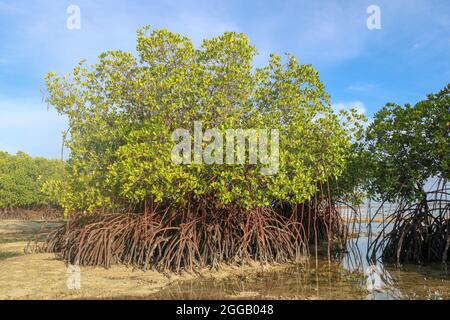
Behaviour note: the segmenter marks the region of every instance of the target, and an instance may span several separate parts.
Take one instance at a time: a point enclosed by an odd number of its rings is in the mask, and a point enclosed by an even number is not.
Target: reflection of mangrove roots
[[[438,262],[447,263],[450,259],[449,253],[450,241],[450,203],[448,190],[443,183],[441,188],[435,191],[427,193],[426,199],[418,203],[411,205],[401,205],[388,219],[392,225],[392,230],[383,238],[381,233],[374,243],[373,248],[373,256],[378,250],[382,249],[382,258],[386,261],[391,261],[398,264],[406,262],[414,263],[433,262]]]
[[[196,267],[215,266],[222,262],[242,262],[246,260],[255,260],[263,262],[282,262],[295,261],[307,254],[307,242],[310,234],[305,230],[316,230],[316,234],[323,238],[332,233],[327,220],[326,225],[317,222],[319,214],[315,205],[316,210],[303,208],[303,215],[298,212],[288,215],[284,212],[277,212],[269,208],[259,208],[247,211],[226,209],[219,210],[200,207],[195,209],[191,207],[178,211],[172,208],[163,210],[149,211],[145,214],[119,214],[84,216],[73,219],[64,226],[52,232],[48,237],[42,249],[49,252],[56,252],[66,261],[73,264],[109,266],[115,263],[131,265],[144,269],[170,270],[177,271],[183,268],[191,269]],[[309,219],[310,225],[304,224],[305,219]],[[341,221],[336,217],[336,221]]]

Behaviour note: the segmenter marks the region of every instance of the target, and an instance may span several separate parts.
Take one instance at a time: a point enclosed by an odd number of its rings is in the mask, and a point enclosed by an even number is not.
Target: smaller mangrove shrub
[[[65,230],[53,235],[48,250],[61,252],[66,259],[80,263],[108,265],[113,261],[178,270],[185,267],[251,258],[266,261],[280,261],[293,258],[306,250],[312,231],[323,236],[320,240],[330,240],[340,221],[333,207],[329,183],[341,175],[351,150],[352,138],[358,129],[360,119],[355,111],[336,114],[330,106],[329,98],[316,70],[310,65],[300,64],[292,54],[284,59],[273,53],[266,66],[254,68],[252,64],[256,49],[243,34],[228,32],[204,42],[196,49],[189,38],[164,30],[151,30],[146,27],[137,32],[137,57],[124,51],[110,51],[100,54],[98,63],[88,67],[82,61],[70,75],[60,76],[51,71],[46,77],[48,92],[47,101],[70,120],[65,143],[71,151],[67,164],[67,185],[61,201],[69,217],[74,213],[81,213],[85,216],[67,225]],[[255,135],[245,137],[245,144],[262,140],[261,129],[277,132],[280,146],[276,154],[276,172],[268,175],[262,162],[250,163],[247,150],[244,162],[225,163],[201,161],[202,157],[218,158],[226,152],[219,141],[221,135],[235,129],[254,130]],[[201,123],[200,161],[173,162],[173,152],[180,129],[189,131],[188,144],[198,139],[193,129],[196,123]],[[208,128],[222,134],[208,136]],[[274,153],[269,145],[268,154]]]
[[[419,102],[413,106],[407,105],[403,107],[390,103],[376,114],[373,122],[367,129],[367,157],[370,176],[368,189],[373,196],[378,196],[380,201],[388,201],[401,204],[391,218],[393,230],[387,233],[385,238],[378,238],[374,245],[376,249],[383,248],[383,259],[394,261],[399,264],[405,262],[448,262],[448,253],[450,242],[450,221],[448,183],[449,176],[450,124],[450,84],[437,93],[428,95],[427,99]],[[434,182],[434,190],[426,191],[426,183]]]

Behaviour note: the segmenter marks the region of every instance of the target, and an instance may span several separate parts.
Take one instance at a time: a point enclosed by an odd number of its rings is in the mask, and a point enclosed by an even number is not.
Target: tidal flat
[[[216,269],[204,269],[193,272],[165,273],[150,270],[145,272],[131,267],[116,265],[108,269],[100,267],[80,267],[78,288],[70,285],[73,275],[66,264],[54,254],[46,253],[33,253],[29,245],[34,241],[41,241],[44,233],[64,223],[60,221],[45,222],[36,221],[0,220],[0,299],[297,299],[436,299],[450,299],[450,273],[440,265],[422,266],[404,266],[400,269],[380,264],[372,265],[364,259],[364,249],[367,244],[367,237],[353,238],[349,240],[347,252],[343,257],[332,262],[322,258],[313,257],[299,264],[276,264],[270,265],[253,262],[242,265],[222,265]]]

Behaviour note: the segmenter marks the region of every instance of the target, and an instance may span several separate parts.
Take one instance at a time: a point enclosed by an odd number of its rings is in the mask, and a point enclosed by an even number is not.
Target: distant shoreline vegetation
[[[0,211],[4,212],[19,208],[26,209],[32,209],[46,207],[60,207],[60,200],[53,192],[49,192],[51,184],[60,183],[64,174],[64,162],[60,160],[51,160],[41,157],[32,157],[21,151],[18,152],[14,155],[0,150]]]

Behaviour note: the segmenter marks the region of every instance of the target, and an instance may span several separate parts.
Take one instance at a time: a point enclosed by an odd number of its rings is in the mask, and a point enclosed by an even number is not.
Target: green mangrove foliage
[[[45,77],[48,90],[47,101],[61,114],[68,115],[69,125],[65,143],[71,151],[68,163],[67,184],[62,203],[68,212],[79,211],[92,212],[118,210],[142,211],[146,203],[197,203],[206,202],[217,208],[232,207],[246,209],[267,206],[276,201],[291,203],[301,203],[311,198],[318,190],[319,183],[341,175],[351,150],[352,138],[360,119],[353,113],[335,114],[331,108],[328,96],[316,70],[310,65],[300,64],[294,56],[288,54],[285,60],[273,53],[266,67],[255,68],[252,63],[257,50],[242,33],[227,32],[215,38],[204,40],[199,48],[195,48],[189,38],[164,30],[151,30],[146,27],[137,32],[137,58],[130,52],[110,51],[100,54],[98,63],[88,67],[83,60],[69,75],[61,76],[51,72]],[[279,171],[273,175],[261,174],[261,164],[217,164],[193,163],[180,165],[172,162],[171,153],[176,143],[172,138],[173,131],[180,128],[193,130],[194,121],[201,122],[204,129],[213,128],[225,133],[227,129],[278,129],[280,142],[279,153]]]
[[[52,183],[61,182],[64,169],[64,162],[56,160],[50,160],[43,158],[33,158],[22,152],[18,152],[15,156],[4,152],[0,152],[0,209],[25,208],[33,208],[47,205],[54,206],[59,206],[59,198],[55,197],[55,193],[47,193],[44,186],[48,183]]]
[[[436,94],[429,94],[426,100],[421,101],[412,106],[408,104],[403,107],[393,103],[388,104],[375,114],[374,120],[367,129],[366,135],[365,148],[369,176],[368,183],[368,189],[371,195],[388,201],[409,200],[422,200],[425,194],[424,187],[427,180],[431,178],[440,178],[448,181],[450,174],[450,84]]]
[[[366,139],[366,149],[369,178],[368,190],[374,196],[384,201],[394,201],[399,203],[398,208],[389,217],[392,227],[385,235],[383,231],[373,244],[373,256],[382,249],[382,258],[400,264],[406,262],[422,263],[427,262],[441,262],[445,264],[450,261],[449,251],[450,247],[450,203],[448,195],[450,135],[450,84],[437,93],[428,95],[427,99],[412,105],[400,106],[392,103],[388,104],[376,114],[373,123],[368,127]],[[432,191],[425,190],[426,181],[434,181]]]

